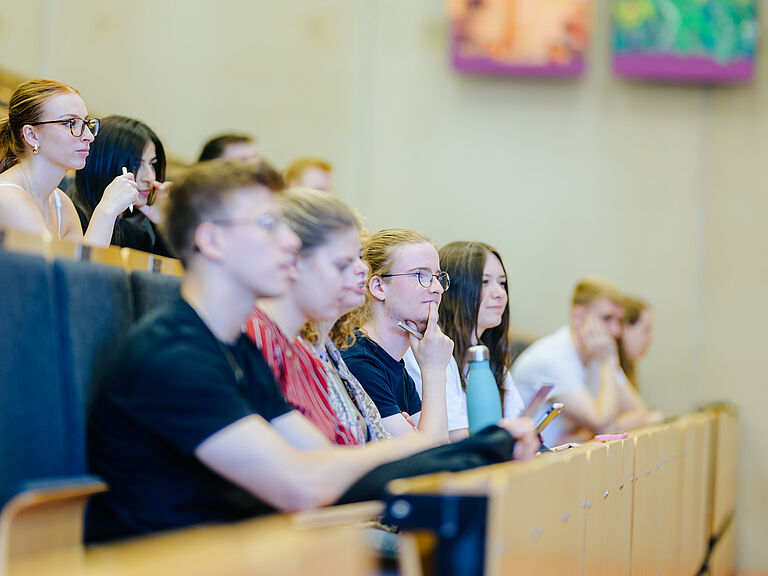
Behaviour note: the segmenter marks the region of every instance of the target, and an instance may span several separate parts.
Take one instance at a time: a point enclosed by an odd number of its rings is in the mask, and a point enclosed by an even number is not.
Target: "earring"
[[[33,154],[37,154],[39,151],[39,144],[35,144],[33,148]]]

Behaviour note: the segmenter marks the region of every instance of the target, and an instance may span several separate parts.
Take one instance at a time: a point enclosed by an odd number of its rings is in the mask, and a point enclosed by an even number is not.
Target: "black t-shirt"
[[[86,541],[91,542],[209,522],[231,521],[273,511],[270,506],[208,469],[194,455],[195,448],[210,436],[238,420],[254,413],[271,420],[291,410],[278,388],[271,371],[255,344],[244,335],[229,346],[217,340],[193,309],[184,300],[180,300],[147,316],[133,329],[118,349],[92,407],[89,422],[89,460],[91,471],[103,477],[109,485],[109,492],[94,497],[89,506],[86,523]]]
[[[357,379],[377,406],[382,418],[405,412],[411,415],[421,412],[421,401],[412,378],[406,372],[404,362],[396,360],[378,344],[360,332],[356,332],[356,340],[354,345],[342,352],[342,356],[347,366]]]

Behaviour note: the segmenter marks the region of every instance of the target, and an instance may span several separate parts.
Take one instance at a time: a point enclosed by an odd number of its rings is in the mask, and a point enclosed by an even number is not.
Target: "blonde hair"
[[[363,259],[369,267],[371,277],[384,275],[390,273],[397,258],[399,248],[408,245],[428,243],[434,245],[430,238],[418,232],[406,229],[394,228],[382,230],[372,235],[366,244],[363,253]],[[373,298],[368,291],[364,305],[348,315],[346,332],[359,328],[371,318]],[[350,344],[341,343],[334,341],[339,347],[346,347]]]
[[[276,198],[288,225],[301,240],[301,253],[306,253],[329,242],[329,236],[337,232],[344,231],[354,228],[359,230],[361,226],[361,220],[358,214],[338,198],[321,191],[298,187],[292,187],[278,194]]]
[[[49,99],[55,96],[66,93],[73,93],[80,94],[75,89],[58,81],[43,79],[38,79],[24,83],[15,90],[9,101],[8,118],[0,120],[0,173],[12,167],[27,153],[27,145],[22,133],[23,126],[43,120],[44,106]]]
[[[302,240],[301,254],[306,255],[315,249],[326,244],[332,234],[352,229],[361,230],[361,220],[358,214],[338,198],[323,192],[311,189],[294,187],[277,194],[277,201],[290,228]],[[315,346],[318,342],[320,334],[316,326],[308,322],[301,328],[300,335]]]
[[[315,157],[307,157],[297,159],[290,164],[284,171],[284,178],[287,184],[291,186],[300,181],[302,176],[305,171],[311,168],[317,168],[330,173],[332,170],[332,165],[328,161]]]
[[[624,302],[624,295],[613,283],[602,277],[593,276],[584,278],[579,281],[574,289],[571,304],[572,308],[578,306],[586,305],[600,298],[606,298],[620,304]]]

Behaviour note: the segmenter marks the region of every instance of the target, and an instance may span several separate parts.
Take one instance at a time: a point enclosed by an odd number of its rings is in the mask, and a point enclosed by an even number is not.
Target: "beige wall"
[[[607,5],[599,1],[588,72],[579,80],[493,79],[456,74],[447,64],[442,0],[296,0],[285,2],[218,0],[134,0],[130,5],[114,0],[30,0],[0,4],[0,66],[30,76],[49,75],[78,86],[92,109],[141,117],[157,130],[171,151],[192,160],[206,137],[218,131],[235,129],[258,135],[265,153],[280,165],[298,155],[319,154],[336,163],[339,193],[366,214],[370,227],[407,226],[430,233],[438,243],[459,239],[482,239],[495,245],[503,254],[510,275],[514,323],[523,330],[544,334],[566,321],[568,291],[579,276],[600,272],[651,301],[657,310],[657,339],[639,374],[648,402],[672,414],[713,399],[729,399],[742,409],[743,433],[740,515],[740,557],[743,568],[768,568],[762,544],[768,533],[768,426],[756,407],[767,402],[768,364],[760,361],[768,346],[768,308],[762,295],[768,288],[768,231],[761,225],[768,203],[762,189],[764,158],[768,158],[768,72],[764,50],[756,84],[737,88],[674,87],[624,82],[610,74]]]

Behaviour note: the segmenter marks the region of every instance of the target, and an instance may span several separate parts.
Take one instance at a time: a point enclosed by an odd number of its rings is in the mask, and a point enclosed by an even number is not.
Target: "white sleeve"
[[[551,354],[544,350],[536,349],[527,354],[527,349],[513,365],[512,370],[513,377],[522,395],[529,397],[533,395],[541,384],[554,384],[550,397],[556,397],[585,387],[586,370],[576,355],[573,359],[567,354]]]
[[[466,394],[462,388],[457,363],[452,356],[446,369],[446,402],[448,429],[452,430],[468,428],[468,422],[466,400]],[[411,349],[409,348],[403,358],[407,372],[413,380],[420,398],[423,398],[422,385],[422,380],[419,366]]]
[[[448,427],[449,431],[468,428],[468,422],[466,393],[461,385],[461,381],[458,367],[454,357],[452,356],[447,367],[446,390],[446,400]]]
[[[509,371],[508,371],[503,382],[504,394],[503,417],[509,419],[515,419],[519,417],[524,408],[524,402],[520,393]]]
[[[409,346],[403,358],[407,374],[411,377],[414,382],[417,392],[420,398],[423,398],[422,387],[422,379],[419,366],[410,347]]]

